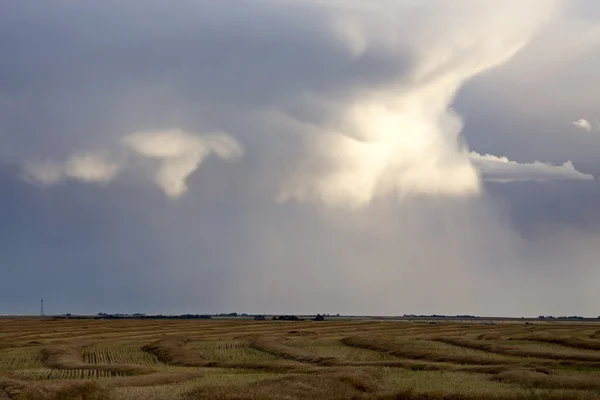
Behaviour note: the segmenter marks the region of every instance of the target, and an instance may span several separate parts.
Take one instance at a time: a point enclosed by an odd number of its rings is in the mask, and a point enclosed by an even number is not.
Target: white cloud
[[[587,120],[582,118],[578,120],[571,123],[573,124],[573,125],[582,130],[588,131],[589,133],[592,129],[592,126],[590,122]]]
[[[476,152],[471,152],[471,157],[474,164],[481,172],[484,180],[492,182],[499,182],[504,183],[522,181],[532,181],[545,182],[555,180],[594,180],[593,175],[587,174],[577,171],[571,161],[568,161],[559,166],[554,165],[537,161],[530,163],[519,163],[512,161],[505,157],[498,157],[490,154],[482,155]]]
[[[71,179],[89,183],[107,183],[114,179],[118,173],[119,169],[119,165],[109,160],[105,155],[90,152],[86,153],[77,153],[68,158],[63,164],[55,161],[33,162],[26,163],[23,167],[24,176],[27,181],[44,186],[57,184],[66,180]]]
[[[222,134],[202,135],[204,136],[194,135],[181,130],[174,129],[170,130],[138,132],[122,138],[122,144],[139,155],[148,158],[160,160],[160,165],[154,175],[154,181],[168,196],[176,198],[188,191],[186,180],[198,167],[201,162],[212,153],[226,160],[233,160],[238,158],[244,153],[240,144],[228,135]]]
[[[538,28],[551,18],[559,2],[542,0],[496,2],[484,0],[465,0],[459,3],[418,4],[412,1],[384,0],[373,2],[365,0],[346,1],[306,0],[306,5],[313,3],[319,12],[319,23],[324,20],[337,43],[341,43],[356,57],[367,55],[384,63],[395,63],[398,73],[395,79],[375,87],[355,81],[348,86],[343,99],[331,99],[335,95],[314,91],[309,94],[320,102],[314,109],[330,108],[334,111],[325,122],[313,122],[296,118],[282,112],[280,102],[272,105],[269,116],[277,115],[277,123],[287,130],[296,132],[304,137],[304,161],[287,177],[279,195],[282,200],[316,201],[332,206],[356,208],[366,205],[379,195],[393,192],[399,195],[426,194],[457,196],[476,196],[482,191],[480,169],[470,154],[462,136],[462,118],[451,108],[456,94],[465,83],[480,74],[507,62],[527,44]],[[242,154],[241,146],[229,135],[197,135],[177,129],[134,133],[122,139],[122,144],[146,161],[153,160],[158,166],[152,173],[152,179],[168,196],[178,197],[187,191],[187,179],[207,156],[214,154],[223,159],[233,159]],[[60,167],[51,164],[30,166],[28,175],[48,184],[69,178],[95,182],[109,182],[116,173],[116,166],[104,165],[93,159],[79,157]],[[298,90],[298,97],[306,92]]]
[[[85,182],[107,183],[115,178],[119,170],[119,166],[114,162],[109,161],[107,158],[98,154],[90,153],[84,153],[82,154],[76,154],[69,158],[65,164],[65,175],[70,178],[79,180]]]
[[[307,139],[308,159],[284,186],[281,198],[321,202],[327,205],[357,208],[367,205],[376,195],[395,192],[400,196],[415,194],[441,194],[453,196],[472,196],[481,192],[480,172],[472,165],[468,150],[461,140],[462,120],[451,108],[456,94],[464,83],[479,74],[508,61],[526,44],[537,28],[551,16],[557,3],[552,1],[534,1],[525,3],[518,1],[488,2],[480,0],[413,6],[397,1],[361,2],[355,7],[348,7],[348,2],[325,2],[331,6],[340,4],[332,21],[332,28],[355,57],[370,51],[384,54],[392,58],[402,54],[409,60],[409,73],[382,88],[367,88],[363,91],[356,90],[346,104],[331,106],[339,110],[339,115],[320,126],[279,115],[279,121],[287,128],[303,133]],[[439,8],[450,7],[452,18],[446,18],[447,13]]]
[[[194,135],[184,131],[174,129],[168,130],[138,132],[127,136],[121,139],[121,144],[143,158],[160,160],[160,164],[154,173],[153,180],[168,196],[177,198],[188,190],[186,180],[206,157],[213,153],[223,160],[235,160],[243,155],[243,148],[235,139],[225,134]],[[120,169],[131,166],[124,163],[120,165],[112,161],[105,153],[78,152],[69,157],[63,164],[55,161],[29,162],[23,166],[24,179],[31,183],[44,186],[54,185],[70,179],[88,183],[94,183],[105,184],[115,179]]]

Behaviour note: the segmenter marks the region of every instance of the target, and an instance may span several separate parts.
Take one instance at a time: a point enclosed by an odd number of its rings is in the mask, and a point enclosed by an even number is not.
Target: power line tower
[[[41,317],[45,316],[44,315],[44,300],[42,299],[41,298],[40,314]]]

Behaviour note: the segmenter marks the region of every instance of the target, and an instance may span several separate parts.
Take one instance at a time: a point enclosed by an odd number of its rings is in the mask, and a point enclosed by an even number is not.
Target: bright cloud
[[[84,153],[82,154],[76,154],[69,158],[65,164],[64,168],[65,174],[67,177],[85,182],[89,182],[104,183],[109,182],[115,178],[120,167],[115,163],[110,161],[101,155],[90,153]]]
[[[236,140],[225,134],[196,135],[180,130],[174,129],[133,133],[121,139],[121,143],[126,149],[145,159],[154,159],[159,161],[159,166],[153,173],[153,181],[170,197],[179,197],[188,190],[186,180],[198,167],[207,156],[214,154],[224,160],[235,160],[242,156],[243,148]],[[58,184],[68,179],[89,183],[105,184],[115,179],[120,169],[133,168],[131,164],[124,163],[120,165],[112,161],[105,154],[89,153],[76,153],[70,157],[63,163],[54,161],[34,162],[26,163],[23,167],[24,178],[31,183],[46,186]]]
[[[122,144],[142,157],[160,160],[160,165],[154,175],[154,181],[168,196],[176,198],[188,191],[186,180],[198,167],[201,162],[212,153],[225,160],[231,160],[239,158],[243,153],[242,148],[237,141],[225,134],[216,134],[200,136],[191,134],[181,130],[165,130],[159,131],[137,132],[122,139]]]
[[[573,125],[582,130],[588,131],[589,133],[592,129],[592,126],[590,122],[587,120],[582,118],[576,121],[572,122]]]
[[[362,2],[360,7],[348,7],[344,1],[332,23],[333,28],[356,57],[370,50],[392,55],[400,51],[410,55],[411,65],[409,73],[383,88],[371,88],[356,92],[347,104],[338,105],[339,115],[322,126],[316,126],[291,118],[282,120],[287,127],[305,134],[309,151],[306,162],[284,187],[281,198],[318,201],[328,205],[358,208],[367,204],[378,194],[395,192],[400,196],[415,194],[440,194],[456,196],[477,195],[481,189],[480,176],[461,137],[462,120],[452,109],[452,102],[463,84],[478,74],[507,62],[525,45],[538,26],[551,16],[556,3],[551,1],[522,3],[509,1],[490,7],[488,2],[466,1],[457,7],[452,3],[452,19],[420,19],[418,26],[411,22],[412,12],[424,11],[391,2],[372,3]],[[407,12],[401,13],[398,6]]]
[[[77,153],[68,158],[64,163],[59,163],[54,161],[34,162],[26,163],[23,168],[25,179],[33,183],[43,185],[50,185],[57,184],[68,179],[76,180],[88,183],[97,183],[101,184],[110,182],[117,176],[119,169],[119,165],[111,160],[103,154],[89,153]]]
[[[594,176],[577,171],[572,162],[568,161],[559,166],[554,165],[537,161],[530,163],[519,163],[512,161],[505,157],[499,157],[487,154],[483,155],[473,151],[471,155],[474,165],[478,167],[486,181],[504,183],[522,181],[532,181],[545,182],[555,180],[594,180]]]

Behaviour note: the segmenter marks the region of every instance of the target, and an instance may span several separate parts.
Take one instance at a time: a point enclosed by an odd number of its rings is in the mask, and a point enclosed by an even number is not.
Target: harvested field
[[[88,347],[83,349],[83,362],[91,364],[120,365],[133,365],[154,366],[162,364],[156,356],[148,352],[144,351],[140,345],[123,343],[125,344],[110,345],[108,346],[103,345]]]
[[[203,359],[209,361],[237,362],[244,361],[260,361],[277,359],[276,357],[268,353],[259,350],[251,346],[250,342],[237,341],[233,340],[231,341],[199,341],[190,343],[187,347],[197,354]]]
[[[445,321],[435,324],[405,321],[346,320],[321,322],[307,321],[296,322],[231,320],[150,321],[138,320],[62,320],[24,318],[20,319],[0,319],[0,399],[168,399],[179,400],[202,399],[311,399],[356,399],[360,400],[411,399],[600,399],[600,326],[587,323],[538,323],[534,325],[515,322],[492,325]]]
[[[299,348],[323,358],[335,358],[353,361],[389,361],[398,360],[398,358],[392,355],[368,349],[364,349],[359,347],[353,347],[345,345],[341,339],[334,339],[327,338],[323,339],[313,339],[289,340],[285,342],[286,345]]]
[[[124,376],[124,374],[106,370],[84,369],[69,369],[47,368],[39,368],[35,369],[25,369],[16,371],[15,376],[23,377],[23,378],[35,380],[63,380],[86,379],[97,379]]]
[[[39,368],[43,367],[40,348],[32,347],[28,347],[22,348],[19,347],[15,348],[0,350],[0,370],[13,370],[33,368]]]

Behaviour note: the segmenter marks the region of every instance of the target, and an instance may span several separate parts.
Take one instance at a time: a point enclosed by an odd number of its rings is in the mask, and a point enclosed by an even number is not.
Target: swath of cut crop
[[[398,361],[397,357],[383,352],[379,352],[374,350],[357,347],[346,346],[342,341],[336,338],[332,339],[328,338],[322,339],[318,339],[289,340],[284,343],[291,347],[295,347],[308,352],[315,354],[320,357],[324,357],[335,358],[354,362],[377,361]]]
[[[342,339],[341,342],[348,346],[363,348],[386,353],[401,358],[460,364],[483,365],[516,365],[519,361],[500,357],[490,357],[484,353],[480,354],[459,354],[462,352],[449,352],[448,349],[440,349],[433,346],[427,346],[427,342],[418,340],[408,341],[399,341],[393,338],[383,338],[373,337],[355,336]]]
[[[145,345],[142,349],[147,352],[154,355],[163,363],[171,365],[179,366],[202,367],[209,366],[210,362],[202,359],[201,357],[192,351],[185,349],[186,340],[179,338],[168,338]]]
[[[83,362],[96,365],[139,365],[157,367],[163,365],[155,355],[143,350],[141,345],[133,344],[123,344],[114,346],[97,346],[87,347],[83,349]]]
[[[100,381],[100,384],[106,387],[115,388],[155,386],[164,385],[175,385],[202,377],[204,372],[197,370],[184,369],[167,369],[148,375],[140,375],[132,376],[116,377],[106,380]]]
[[[566,346],[559,344],[540,341],[522,340],[516,340],[511,338],[511,339],[493,341],[494,343],[511,347],[514,347],[528,351],[553,354],[557,356],[563,356],[563,360],[572,360],[584,362],[599,362],[596,358],[600,357],[600,353],[594,350],[590,350]]]
[[[554,360],[584,362],[591,362],[596,363],[600,362],[600,355],[587,355],[579,354],[557,353],[538,351],[533,351],[511,346],[502,345],[485,341],[480,341],[471,339],[446,337],[444,338],[437,338],[433,340],[448,344],[493,353],[521,357],[542,358]]]
[[[440,362],[420,362],[416,360],[406,359],[397,359],[374,361],[353,361],[332,357],[321,357],[307,351],[283,344],[272,337],[254,339],[252,344],[261,350],[283,358],[324,366],[355,367],[381,367],[398,368],[414,370],[444,370],[451,371],[456,368],[451,364]]]
[[[500,395],[493,393],[460,394],[454,393],[448,393],[442,390],[438,391],[422,392],[416,391],[412,389],[402,389],[392,393],[371,397],[372,400],[529,400],[533,399],[556,400],[595,400],[598,398],[592,393],[582,393],[578,391],[555,393],[545,392],[539,395],[534,393],[524,393],[520,392],[512,394],[508,394],[504,393]]]
[[[157,356],[157,358],[166,364],[177,366],[215,368],[249,369],[273,372],[289,372],[293,371],[300,372],[304,371],[309,372],[313,372],[309,369],[306,369],[306,366],[298,363],[291,363],[285,360],[249,361],[238,361],[234,362],[218,361],[208,361],[203,359],[197,354],[191,350],[185,348],[187,341],[184,339],[171,339],[160,340],[151,344],[144,346],[143,349]]]
[[[43,366],[40,354],[40,349],[35,347],[25,347],[23,348],[11,348],[0,350],[0,370],[9,370],[26,369],[42,367]]]
[[[71,380],[104,379],[124,376],[124,374],[122,373],[105,370],[87,369],[66,369],[44,368],[37,368],[39,369],[20,370],[15,372],[16,375],[24,379],[33,380]]]
[[[600,351],[600,340],[587,339],[576,337],[553,337],[535,336],[530,337],[519,337],[518,340],[525,340],[553,344],[579,349],[598,351]]]
[[[420,382],[416,388],[387,391],[383,389],[382,375],[377,371],[344,368],[338,371],[319,375],[301,376],[294,375],[257,382],[252,384],[240,386],[204,386],[193,389],[182,397],[186,400],[198,399],[209,400],[223,399],[238,400],[280,400],[284,399],[307,400],[340,400],[344,399],[367,400],[402,400],[406,399],[421,400],[459,400],[463,399],[474,400],[528,400],[534,398],[557,400],[581,400],[594,398],[593,393],[571,392],[562,392],[554,394],[542,389],[528,389],[489,380],[485,377],[463,373],[449,374],[442,372],[422,372],[412,373],[412,379],[406,379],[405,372],[401,373],[397,383],[401,385],[408,381],[411,387],[413,383]],[[443,383],[436,385],[430,383],[439,380]]]
[[[549,375],[533,372],[535,371],[507,371],[494,376],[493,379],[504,383],[519,384],[529,387],[553,389],[566,389],[589,390],[600,390],[600,381],[597,379],[588,379],[581,377],[554,375]]]
[[[285,399],[304,400],[327,399],[331,400],[342,399],[356,399],[367,398],[366,395],[377,392],[377,377],[365,371],[357,371],[342,373],[330,373],[315,375],[295,375],[256,382],[248,385],[238,386],[217,386],[199,387],[188,392],[183,398],[187,400],[197,399],[210,400],[223,399],[238,400],[261,399]]]
[[[107,371],[116,374],[127,375],[148,374],[155,371],[147,367],[136,365],[108,365],[98,364],[94,365],[83,362],[80,349],[63,346],[43,348],[41,352],[41,357],[44,364],[49,367],[55,369],[77,370],[86,371],[92,370]]]
[[[261,337],[253,340],[251,343],[253,347],[261,351],[269,353],[275,356],[296,361],[314,364],[325,365],[339,365],[344,364],[344,362],[334,357],[321,357],[307,351],[289,346],[284,345],[275,338],[271,337]]]
[[[190,343],[187,347],[204,360],[208,361],[231,362],[260,361],[277,359],[273,355],[255,348],[248,342],[232,340],[233,341],[202,341]]]
[[[593,399],[598,397],[597,393],[590,391],[586,391],[571,389],[551,389],[527,387],[519,384],[504,383],[494,379],[494,375],[484,375],[476,373],[466,373],[456,372],[452,373],[433,371],[420,372],[404,371],[396,371],[392,373],[383,371],[382,381],[379,386],[387,392],[383,396],[374,398],[389,399],[460,399],[464,398],[471,399],[490,399],[501,400],[520,399]],[[528,371],[516,369],[509,371],[517,374]]]

